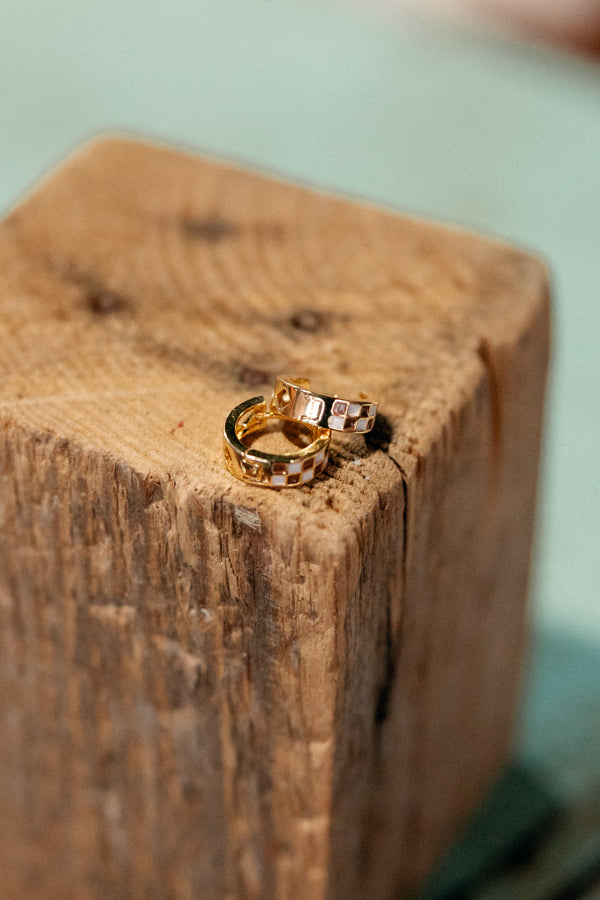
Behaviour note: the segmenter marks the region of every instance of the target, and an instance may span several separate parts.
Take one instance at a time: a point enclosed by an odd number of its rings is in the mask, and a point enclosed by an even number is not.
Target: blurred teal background
[[[223,155],[332,189],[363,196],[394,207],[499,235],[534,250],[550,263],[555,287],[553,369],[550,387],[538,544],[533,592],[535,622],[532,659],[516,758],[548,780],[562,800],[576,806],[600,795],[600,617],[598,610],[600,519],[598,394],[600,383],[600,65],[484,34],[404,18],[391,22],[340,3],[261,0],[188,0],[184,2],[57,0],[26,4],[2,1],[0,5],[0,208],[6,209],[49,167],[84,139],[107,129],[138,133]]]

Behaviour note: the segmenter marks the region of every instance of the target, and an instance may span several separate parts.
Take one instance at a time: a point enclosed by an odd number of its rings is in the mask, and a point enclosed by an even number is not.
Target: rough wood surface
[[[0,226],[0,522],[0,875],[3,898],[333,898],[406,896],[424,877],[505,761],[524,645],[525,605],[548,340],[547,278],[539,262],[508,246],[160,148],[111,138],[85,147],[32,193]],[[270,492],[234,481],[221,464],[221,430],[226,413],[245,397],[264,391],[280,371],[308,374],[323,387],[363,388],[380,400],[381,415],[371,437],[338,438],[326,474],[298,491]]]

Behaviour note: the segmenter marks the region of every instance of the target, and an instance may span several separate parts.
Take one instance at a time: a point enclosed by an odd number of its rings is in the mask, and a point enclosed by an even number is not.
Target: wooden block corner
[[[407,896],[418,887],[507,760],[524,646],[527,588],[549,340],[548,280],[541,262],[507,245],[162,147],[113,137],[89,143],[42,183],[0,225],[0,874],[3,896],[87,897],[128,896],[228,898],[386,898]],[[326,390],[365,389],[381,403],[374,433],[335,440],[327,471],[313,483],[292,492],[257,489],[232,479],[222,464],[222,427],[227,412],[246,397],[266,392],[279,372],[305,373]]]

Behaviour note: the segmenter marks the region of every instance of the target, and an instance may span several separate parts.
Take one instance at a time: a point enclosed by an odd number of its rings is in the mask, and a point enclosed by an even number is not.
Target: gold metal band
[[[224,430],[224,452],[226,468],[234,475],[247,483],[271,487],[290,487],[305,484],[321,473],[327,463],[330,435],[328,430],[303,421],[300,426],[311,440],[310,444],[289,454],[272,454],[247,447],[243,440],[265,429],[275,419],[289,425],[290,418],[268,408],[263,396],[258,396],[245,401],[232,410],[226,420]]]
[[[303,423],[342,432],[368,432],[373,428],[378,404],[366,399],[348,400],[335,395],[320,394],[310,389],[310,383],[308,379],[283,376],[277,376],[271,406],[273,412]]]

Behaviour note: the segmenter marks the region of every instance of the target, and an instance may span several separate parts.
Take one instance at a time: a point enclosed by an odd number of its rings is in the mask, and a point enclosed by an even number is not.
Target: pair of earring
[[[299,486],[310,481],[322,472],[327,464],[331,431],[367,433],[373,428],[378,404],[363,397],[358,400],[350,400],[334,395],[323,394],[311,391],[309,379],[277,376],[272,397],[269,403],[261,396],[249,399],[232,410],[226,419],[224,431],[224,454],[226,467],[234,475],[247,483],[277,488]],[[249,441],[268,429],[272,423],[278,423],[284,432],[292,426],[297,440],[302,440],[305,445],[290,453],[280,454],[268,453],[248,446]]]

